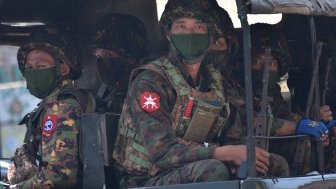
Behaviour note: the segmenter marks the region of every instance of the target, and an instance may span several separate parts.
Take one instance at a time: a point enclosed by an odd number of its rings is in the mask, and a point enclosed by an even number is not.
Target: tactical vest
[[[187,83],[178,69],[168,60],[164,58],[160,59],[134,70],[130,81],[134,80],[135,71],[151,70],[161,75],[166,78],[177,93],[177,97],[171,114],[173,119],[172,126],[180,143],[187,145],[204,145],[204,142],[208,143],[218,135],[225,124],[229,113],[228,105],[225,100],[223,88],[221,84],[222,79],[219,71],[215,70],[213,65],[208,65],[207,68],[214,82],[211,85],[211,90],[208,92],[200,92],[192,87]],[[129,116],[127,109],[130,109],[125,102],[122,117],[119,122],[119,135],[115,146],[114,157],[120,165],[132,174],[147,174],[154,176],[161,172],[160,168],[152,164],[149,155],[144,147],[142,138],[137,135],[135,131],[130,128],[134,128],[131,122],[126,121]],[[190,112],[190,116],[186,116],[187,112]],[[191,101],[193,105],[190,107]]]
[[[42,137],[41,132],[42,134],[42,115],[46,105],[49,104],[57,103],[60,98],[70,96],[75,99],[81,106],[84,112],[93,112],[95,108],[95,102],[94,98],[92,94],[85,90],[74,88],[74,85],[65,85],[58,88],[49,95],[38,104],[38,107],[31,112],[24,116],[23,120],[18,125],[26,124],[27,130],[25,136],[24,141],[28,146],[30,154],[36,158],[39,162],[41,166],[47,166],[43,161],[42,163],[42,158],[36,153],[41,151],[40,146]]]

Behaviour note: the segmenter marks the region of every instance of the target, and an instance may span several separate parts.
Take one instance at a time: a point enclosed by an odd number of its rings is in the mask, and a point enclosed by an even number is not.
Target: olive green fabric
[[[57,77],[56,66],[51,66],[53,67],[49,67],[40,69],[33,69],[25,70],[24,75],[25,78],[27,83],[27,87],[30,93],[38,98],[42,99],[52,92],[52,90],[56,87],[57,83]]]
[[[210,38],[208,34],[171,34],[170,36],[172,45],[177,49],[184,58],[191,59],[196,58],[202,55],[207,48],[209,47],[210,43]],[[198,63],[196,62],[190,61],[192,63]],[[188,64],[190,62],[188,61],[187,61]]]

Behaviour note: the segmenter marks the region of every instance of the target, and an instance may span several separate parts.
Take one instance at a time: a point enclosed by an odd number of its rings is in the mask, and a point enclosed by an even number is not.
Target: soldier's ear
[[[68,64],[62,63],[60,65],[60,72],[61,76],[65,76],[70,74],[70,66]]]

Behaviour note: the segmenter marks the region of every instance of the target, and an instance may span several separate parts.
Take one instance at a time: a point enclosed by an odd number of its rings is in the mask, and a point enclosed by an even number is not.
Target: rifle
[[[327,62],[325,74],[323,89],[321,100],[321,104],[324,105],[325,105],[326,99],[326,95],[328,88],[329,90],[328,86],[328,83],[329,75],[331,67],[331,63],[332,59],[330,57]]]
[[[271,107],[270,106],[268,100],[268,93],[269,73],[269,65],[271,57],[271,49],[265,49],[265,59],[264,66],[263,81],[262,79],[263,85],[261,103],[261,109],[257,116],[256,121],[256,145],[261,148],[268,150],[268,147],[269,143],[267,137],[269,136],[270,128],[270,122],[272,115]]]
[[[307,118],[310,117],[310,114],[312,106],[313,101],[313,97],[315,97],[314,102],[314,109],[315,111],[314,120],[320,120],[320,118],[319,111],[317,111],[320,107],[319,89],[318,78],[318,74],[319,62],[323,46],[323,42],[318,42],[317,45],[317,50],[316,48],[317,53],[315,59],[313,69],[313,76],[311,82],[310,90],[309,92],[306,110],[305,115]],[[323,144],[321,139],[319,140],[315,140],[315,146],[314,144],[315,150],[315,156],[316,168],[319,172],[323,172],[324,170],[324,149]]]

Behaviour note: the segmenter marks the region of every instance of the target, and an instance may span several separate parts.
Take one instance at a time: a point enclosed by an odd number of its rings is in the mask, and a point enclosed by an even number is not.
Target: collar
[[[195,83],[189,73],[184,69],[182,61],[172,53],[169,53],[166,58],[179,70],[182,76],[187,82],[190,86],[194,88],[199,90],[201,92],[209,92],[211,89],[211,84],[213,81],[213,80],[210,73],[206,67],[206,65],[202,63],[201,64],[198,77],[197,82]]]

